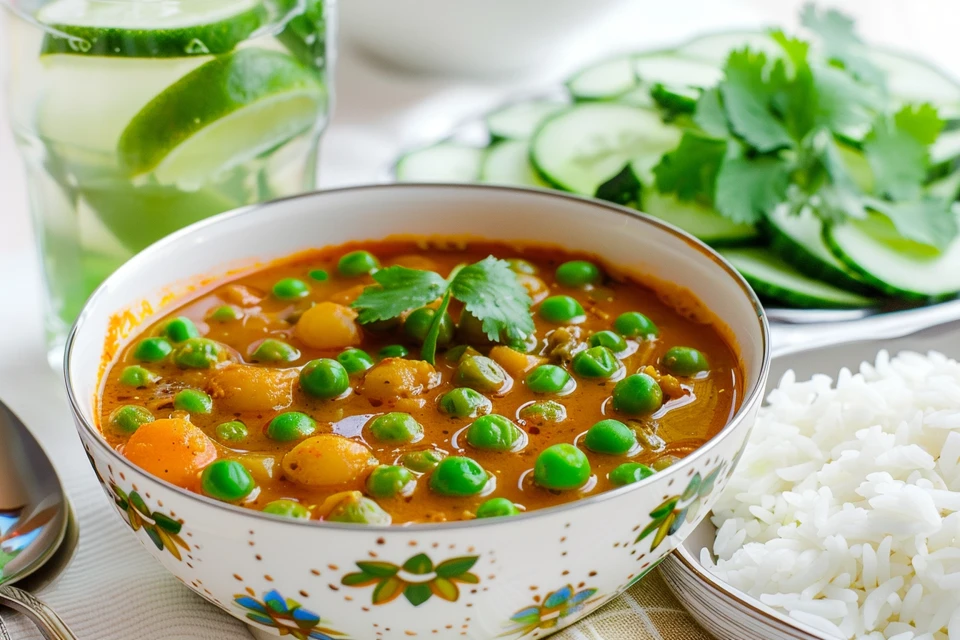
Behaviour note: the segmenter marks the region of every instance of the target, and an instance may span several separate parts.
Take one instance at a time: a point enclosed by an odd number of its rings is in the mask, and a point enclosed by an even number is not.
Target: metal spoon
[[[49,458],[19,418],[0,401],[0,527],[0,605],[8,606],[30,617],[47,640],[78,640],[55,612],[29,593],[12,585],[36,572],[46,563],[57,556],[67,536],[72,510]],[[68,540],[74,547],[76,540]],[[71,549],[66,552],[68,562]]]

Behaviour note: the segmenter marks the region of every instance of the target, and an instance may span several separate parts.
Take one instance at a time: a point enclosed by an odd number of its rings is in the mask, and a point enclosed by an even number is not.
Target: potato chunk
[[[233,364],[217,372],[210,382],[208,391],[210,395],[232,411],[255,411],[280,410],[289,406],[293,401],[293,383],[298,374],[296,370],[269,368],[237,364]]]
[[[441,377],[434,367],[425,361],[411,360],[400,358],[386,358],[367,372],[363,382],[362,395],[375,400],[387,400],[417,396],[437,386],[441,382]]]
[[[295,326],[294,332],[295,336],[311,347],[318,349],[336,349],[359,345],[361,341],[361,334],[359,326],[356,321],[357,313],[349,307],[328,301],[319,303],[304,312]]]
[[[124,447],[123,452],[127,459],[150,474],[184,488],[195,489],[199,486],[199,472],[217,458],[217,451],[212,441],[205,435],[203,431],[186,420],[173,418],[157,420],[143,425],[135,431]]]
[[[334,486],[354,483],[361,479],[370,469],[378,464],[370,449],[361,443],[336,434],[324,434],[309,438],[301,442],[284,456],[282,466],[285,476],[292,481],[309,486]]]

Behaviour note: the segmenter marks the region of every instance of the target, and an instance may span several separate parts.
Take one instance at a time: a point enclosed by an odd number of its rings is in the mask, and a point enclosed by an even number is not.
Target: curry
[[[664,469],[714,436],[736,412],[744,383],[738,356],[715,319],[689,311],[700,306],[689,294],[607,268],[599,258],[547,246],[438,240],[365,242],[304,253],[202,290],[135,336],[106,371],[99,406],[101,431],[112,446],[145,471],[183,488],[217,499],[281,516],[374,524],[436,522],[506,516],[568,502],[641,480]]]

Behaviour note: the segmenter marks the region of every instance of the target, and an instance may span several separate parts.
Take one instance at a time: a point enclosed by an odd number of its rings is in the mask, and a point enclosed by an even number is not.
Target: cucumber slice
[[[479,179],[481,164],[485,150],[452,142],[442,142],[435,145],[411,152],[403,156],[398,160],[395,171],[397,180],[403,182],[475,182]]]
[[[171,85],[152,100],[132,119],[119,138],[118,150],[121,162],[133,176],[152,172],[159,183],[190,189],[316,126],[326,108],[326,89],[314,72],[286,53],[257,48],[247,48],[213,59]]]
[[[871,214],[864,221],[851,221],[841,225],[831,225],[825,231],[825,239],[832,252],[871,285],[888,294],[911,300],[939,300],[954,297],[960,290],[960,242],[955,241],[941,253],[929,246],[904,239],[887,218],[878,214]]]
[[[140,57],[154,58],[220,54],[229,52],[267,21],[267,10],[259,0],[208,0],[178,4],[186,10],[171,10],[171,4],[166,2],[106,2],[94,0],[57,0],[41,8],[36,15],[38,21],[53,30],[45,35],[40,54],[77,54],[97,56]]]
[[[711,209],[692,202],[682,202],[670,194],[663,194],[652,188],[643,190],[640,209],[645,212],[685,231],[712,246],[740,246],[754,244],[760,240],[760,232],[753,226],[734,223]]]
[[[655,108],[657,105],[651,94],[651,89],[649,86],[641,85],[618,97],[616,101],[621,103],[643,108]]]
[[[656,112],[616,103],[594,102],[575,105],[548,118],[532,137],[530,150],[532,162],[542,177],[557,188],[592,197],[600,185],[620,171],[627,162],[644,158],[656,163],[663,154],[678,144],[682,132],[676,127],[664,124]]]
[[[658,107],[670,114],[677,115],[682,114],[693,115],[695,111],[697,102],[700,97],[700,91],[694,88],[682,86],[678,87],[665,85],[657,82],[650,90],[650,96]]]
[[[526,141],[516,140],[503,140],[490,147],[485,153],[480,170],[480,181],[493,184],[550,188],[537,174],[529,162],[529,148]]]
[[[873,300],[806,276],[766,249],[760,248],[722,249],[719,253],[737,269],[760,296],[791,306],[805,308],[859,308],[874,305]]]
[[[485,119],[492,139],[528,139],[542,122],[549,116],[565,107],[565,104],[557,101],[543,100],[531,100],[512,104],[499,109],[487,115]]]
[[[751,50],[779,56],[783,54],[783,49],[766,33],[754,31],[731,31],[705,35],[693,39],[674,50],[677,55],[694,60],[698,60],[715,66],[719,69],[723,67],[731,51],[749,46]]]
[[[930,102],[936,105],[951,105],[955,115],[957,105],[960,105],[960,84],[947,74],[928,62],[919,60],[908,55],[884,50],[874,50],[869,54],[872,61],[887,73],[887,87],[890,94],[903,102]]]
[[[771,250],[795,268],[809,277],[821,280],[846,290],[869,295],[874,291],[853,271],[830,251],[823,238],[823,225],[820,219],[806,209],[799,215],[790,215],[786,206],[780,206],[766,221],[771,233]]]
[[[637,83],[632,56],[622,56],[616,58],[605,60],[581,70],[567,81],[566,86],[575,100],[582,101],[605,100],[612,99],[622,95],[634,88]]]
[[[695,60],[691,60],[680,57],[672,53],[656,53],[658,54],[642,55],[635,58],[634,65],[635,72],[640,83],[649,87],[658,84],[676,85],[702,88],[709,88],[718,84],[723,75],[722,71],[715,65]]]

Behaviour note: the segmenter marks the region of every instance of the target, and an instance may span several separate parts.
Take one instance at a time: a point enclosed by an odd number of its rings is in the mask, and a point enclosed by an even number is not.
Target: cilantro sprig
[[[396,318],[409,311],[441,300],[425,338],[421,352],[423,359],[434,365],[441,321],[452,299],[461,301],[465,310],[481,321],[482,330],[491,341],[520,342],[534,333],[535,328],[530,311],[532,300],[506,261],[489,256],[479,262],[454,269],[447,279],[431,271],[394,266],[379,270],[372,276],[377,284],[367,287],[351,306],[358,311],[358,321],[363,324]]]
[[[712,206],[723,216],[739,223],[755,224],[786,202],[793,212],[809,209],[827,223],[867,217],[870,211],[888,217],[902,237],[943,249],[958,235],[957,219],[947,200],[928,193],[926,184],[930,168],[929,148],[945,124],[931,104],[906,105],[891,113],[883,73],[871,62],[849,19],[832,10],[819,15],[811,6],[802,12],[803,25],[818,38],[820,57],[815,60],[808,43],[776,31],[771,34],[782,52],[774,55],[745,48],[730,52],[720,84],[701,93],[692,116],[696,127],[686,130],[677,147],[663,156],[653,171],[659,191]],[[844,146],[852,143],[863,151],[858,169]]]

